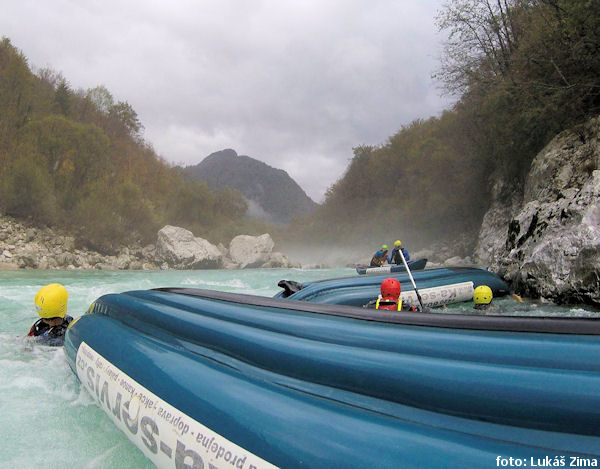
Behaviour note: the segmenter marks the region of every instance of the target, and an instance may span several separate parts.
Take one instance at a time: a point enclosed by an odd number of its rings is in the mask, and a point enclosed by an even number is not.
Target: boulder
[[[156,247],[153,245],[148,245],[144,247],[143,247],[141,251],[141,254],[142,258],[152,260],[156,258]]]
[[[221,253],[224,257],[227,257],[229,253],[228,249],[221,243],[218,243],[217,247]]]
[[[237,236],[231,240],[229,248],[229,256],[234,263],[239,264],[240,268],[250,268],[262,266],[268,259],[274,246],[274,243],[269,234],[265,234],[258,236],[241,235]]]
[[[71,264],[75,264],[76,260],[75,255],[69,252],[63,252],[55,257],[57,264],[62,267],[65,267]]]
[[[534,159],[523,189],[520,204],[511,199],[501,212],[498,207],[492,207],[485,217],[476,253],[477,258],[510,282],[517,291],[531,296],[548,298],[560,303],[583,302],[600,305],[600,118],[595,118],[585,124],[556,136]]]
[[[26,251],[19,255],[17,259],[17,263],[20,268],[38,268],[38,257],[36,253],[32,251]]]
[[[280,252],[272,252],[269,256],[267,261],[260,267],[265,268],[298,268],[301,266],[298,264],[296,264],[290,261],[285,255]]]
[[[218,248],[206,240],[201,238],[195,237],[192,232],[183,228],[167,225],[158,232],[158,238],[156,248],[157,256],[165,262],[170,267],[180,269],[193,269],[220,268],[222,264],[222,255]]]

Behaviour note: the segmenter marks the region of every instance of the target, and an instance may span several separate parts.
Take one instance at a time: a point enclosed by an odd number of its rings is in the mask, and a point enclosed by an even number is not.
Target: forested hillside
[[[142,126],[135,111],[127,102],[115,101],[110,92],[102,86],[88,90],[73,90],[64,77],[47,69],[33,73],[24,54],[14,47],[7,37],[0,42],[0,212],[21,219],[27,219],[36,224],[64,228],[75,234],[82,245],[106,252],[113,250],[120,244],[155,242],[157,229],[168,223],[189,228],[197,235],[218,241],[226,240],[244,230],[242,219],[246,210],[246,204],[240,194],[229,189],[215,194],[200,182],[188,180],[158,157],[151,146],[142,139]]]
[[[354,149],[354,156],[344,176],[329,189],[324,203],[313,216],[306,218],[289,231],[300,240],[318,240],[322,242],[379,243],[401,236],[420,246],[437,239],[448,240],[461,233],[476,234],[495,183],[499,180],[510,181],[515,191],[519,189],[536,153],[557,133],[600,113],[600,2],[593,0],[452,0],[439,13],[438,24],[448,37],[437,78],[444,84],[446,91],[458,97],[456,105],[439,117],[416,121],[403,127],[384,144],[377,146],[362,146]]]

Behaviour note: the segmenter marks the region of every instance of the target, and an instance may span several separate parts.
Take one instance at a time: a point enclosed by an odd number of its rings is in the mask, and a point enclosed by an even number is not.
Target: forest
[[[360,245],[369,242],[374,246],[397,236],[410,240],[412,245],[423,247],[435,240],[454,240],[458,236],[476,237],[496,182],[508,180],[518,193],[534,157],[556,134],[600,113],[600,2],[592,0],[451,0],[438,12],[437,23],[446,38],[439,68],[434,75],[449,95],[456,97],[456,104],[440,116],[417,120],[401,128],[383,144],[375,146],[358,146],[344,176],[329,188],[324,202],[313,215],[297,221],[287,235],[300,241],[310,239],[329,244],[343,239],[345,244]]]
[[[187,227],[195,234],[217,242],[234,236],[244,230],[251,232],[261,231],[244,220],[246,202],[238,192],[226,189],[217,193],[210,191],[205,184],[185,178],[178,169],[166,163],[142,137],[143,127],[134,109],[126,101],[116,101],[108,90],[102,86],[87,90],[72,90],[65,78],[49,69],[42,69],[35,73],[30,69],[26,57],[12,45],[8,38],[3,38],[0,44],[0,192],[0,213],[35,224],[60,228],[75,235],[79,245],[106,253],[113,253],[120,245],[155,243],[157,231],[166,224]]]

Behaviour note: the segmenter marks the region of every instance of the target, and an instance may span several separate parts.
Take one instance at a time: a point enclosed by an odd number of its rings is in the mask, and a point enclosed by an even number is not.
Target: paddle
[[[401,249],[398,250],[398,251],[401,257],[406,270],[408,274],[416,294],[421,307],[421,311],[425,312],[425,309],[420,295],[418,290],[411,272],[403,254]]]

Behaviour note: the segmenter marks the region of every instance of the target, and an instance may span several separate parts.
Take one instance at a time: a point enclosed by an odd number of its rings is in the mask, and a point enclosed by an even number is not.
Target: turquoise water
[[[69,314],[74,317],[82,315],[94,300],[103,294],[159,287],[178,287],[199,288],[271,296],[280,290],[276,283],[283,278],[305,281],[355,274],[352,269],[296,270],[264,269],[236,271],[178,271],[140,272],[120,271],[116,272],[96,271],[0,271],[0,424],[0,468],[26,469],[31,468],[57,469],[72,468],[145,468],[154,467],[112,422],[81,387],[68,365],[62,349],[32,344],[25,336],[37,318],[33,301],[36,292],[45,284],[55,282],[63,283],[69,292]]]
[[[305,281],[356,274],[353,269],[299,270],[266,270],[202,271],[117,272],[95,271],[0,271],[0,312],[2,319],[0,326],[0,468],[147,468],[153,466],[112,422],[81,387],[68,365],[62,349],[33,344],[24,336],[37,318],[33,303],[34,294],[45,284],[55,282],[63,283],[69,291],[69,314],[74,317],[81,316],[94,300],[103,294],[159,287],[190,287],[271,296],[278,292],[277,282],[282,278]],[[493,301],[502,308],[504,314],[547,316],[598,316],[598,313],[581,307],[560,307],[545,303],[518,303],[509,297]],[[473,314],[469,304],[451,306],[446,312]]]

